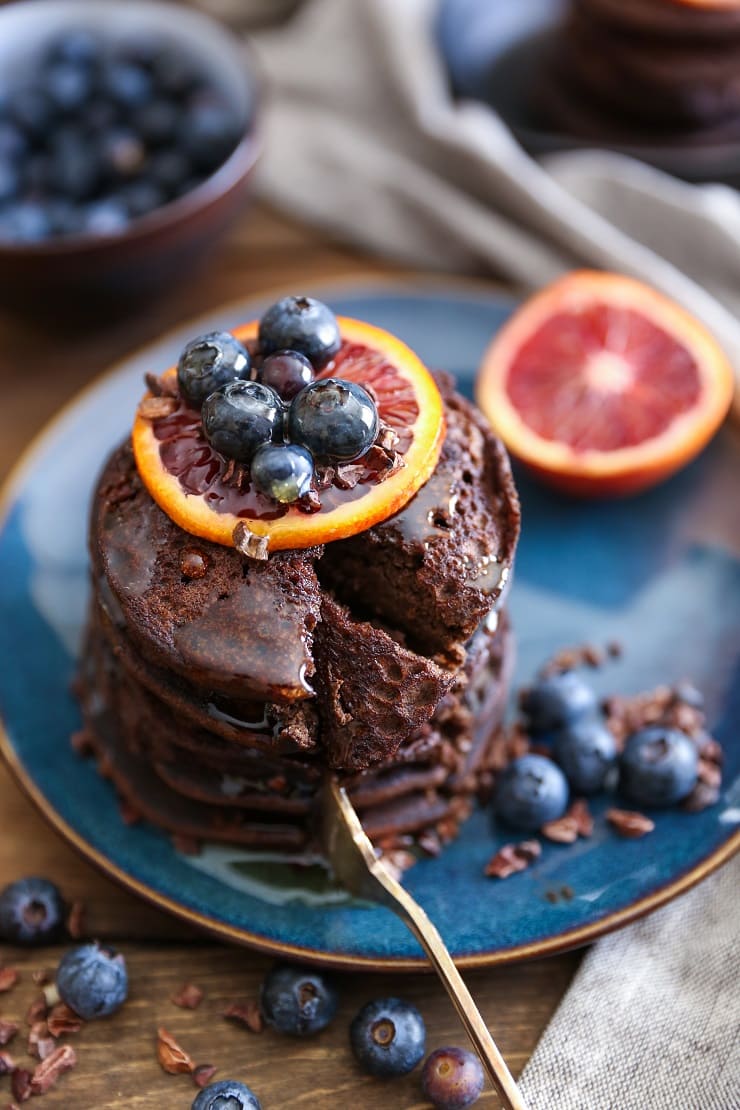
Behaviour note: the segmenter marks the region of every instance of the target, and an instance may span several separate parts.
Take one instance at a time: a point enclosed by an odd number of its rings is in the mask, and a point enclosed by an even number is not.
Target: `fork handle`
[[[527,1106],[472,997],[450,955],[438,931],[421,907],[400,887],[395,884],[392,896],[384,903],[390,908],[407,924],[425,951],[442,982],[477,1053],[502,1100],[506,1110],[527,1110]]]

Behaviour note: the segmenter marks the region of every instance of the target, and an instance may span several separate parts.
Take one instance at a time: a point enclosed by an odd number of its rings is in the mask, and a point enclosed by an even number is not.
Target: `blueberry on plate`
[[[513,761],[497,778],[494,796],[494,811],[497,818],[518,829],[533,831],[539,829],[543,824],[560,818],[566,810],[569,795],[568,784],[562,770],[551,760],[541,755],[527,754]]]
[[[338,998],[335,990],[325,977],[316,972],[294,965],[278,964],[269,972],[262,986],[260,1000],[262,1013],[266,1022],[281,1033],[296,1036],[303,1036],[317,1033],[326,1027],[336,1014]]]
[[[235,380],[229,382],[208,396],[202,405],[202,422],[205,435],[212,447],[226,457],[244,463],[250,462],[257,449],[264,444],[271,442],[282,428],[283,409],[279,398],[273,390],[254,381]]]
[[[291,440],[307,447],[316,458],[323,460],[351,461],[365,454],[375,441],[379,424],[377,409],[372,399],[363,387],[354,382],[331,378],[326,378],[311,383],[295,396],[288,411],[288,433]]]
[[[177,372],[180,391],[188,402],[197,407],[212,393],[230,381],[249,378],[251,359],[246,348],[229,332],[212,332],[195,337],[186,344],[179,358]]]
[[[110,949],[104,948],[97,943],[89,943],[73,949],[64,955],[57,970],[56,984],[61,1000],[86,1021],[109,1015],[118,1010],[126,999],[128,991],[128,977],[124,957]]]
[[[314,472],[313,459],[309,451],[297,444],[279,444],[267,443],[257,449],[251,460],[250,469],[250,477],[256,489],[264,495],[279,502],[288,504],[294,502],[309,492]]]
[[[259,374],[259,380],[264,384],[274,389],[284,401],[289,401],[314,379],[313,368],[309,360],[303,355],[295,351],[285,350],[278,351],[264,359]]]
[[[423,1057],[425,1050],[426,1031],[423,1019],[416,1007],[397,998],[391,997],[370,1002],[357,1013],[350,1026],[350,1042],[354,1055],[364,1070],[373,1075],[386,1077],[403,1075],[413,1070]]]
[[[288,296],[273,304],[262,316],[259,326],[259,339],[260,351],[265,356],[284,349],[294,350],[306,356],[316,369],[323,367],[341,348],[341,339],[338,322],[329,308],[320,301],[304,296]]]
[[[567,671],[546,676],[522,693],[521,708],[531,732],[544,732],[561,727],[596,710],[597,706],[597,698],[592,688],[574,671]]]
[[[44,944],[56,939],[63,930],[66,910],[64,901],[57,887],[49,880],[37,877],[29,877],[15,881],[4,888],[0,894],[0,937],[7,942],[31,945]]]
[[[572,789],[577,793],[592,794],[603,789],[610,771],[616,765],[617,751],[615,738],[603,722],[595,717],[588,716],[576,720],[557,731],[553,737],[552,750],[554,758],[564,772]]]
[[[425,1061],[421,1076],[421,1083],[423,1094],[437,1110],[464,1110],[475,1103],[482,1093],[485,1080],[482,1066],[477,1056],[470,1051],[453,1046],[436,1049]]]
[[[261,1102],[248,1086],[233,1080],[221,1080],[206,1087],[197,1094],[191,1106],[191,1110],[261,1110]]]
[[[676,803],[688,795],[696,784],[699,760],[697,747],[686,734],[676,729],[659,726],[651,726],[634,733],[627,740],[619,761],[619,784],[621,792],[631,801],[646,806],[669,806]]]

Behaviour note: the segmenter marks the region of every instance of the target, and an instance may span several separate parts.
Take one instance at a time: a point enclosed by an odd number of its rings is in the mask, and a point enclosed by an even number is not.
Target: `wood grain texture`
[[[394,992],[415,1001],[427,1020],[430,1048],[465,1040],[442,988],[432,977],[341,975],[342,1010],[334,1025],[319,1037],[301,1042],[283,1039],[270,1031],[254,1036],[220,1018],[227,1004],[255,996],[269,961],[259,955],[212,944],[117,888],[74,853],[48,828],[4,768],[0,765],[0,884],[31,873],[53,876],[68,898],[85,902],[87,934],[115,941],[127,955],[132,985],[130,1001],[116,1017],[88,1026],[71,1040],[79,1052],[79,1064],[39,1105],[50,1110],[105,1110],[188,1110],[196,1090],[187,1076],[165,1076],[155,1059],[155,1028],[163,1023],[197,1061],[217,1064],[218,1076],[240,1078],[252,1084],[267,1110],[355,1106],[370,1110],[419,1110],[423,1105],[416,1075],[389,1084],[371,1080],[356,1070],[347,1046],[347,1025],[354,1011],[369,998]],[[131,314],[87,319],[82,327],[70,321],[19,320],[0,313],[0,474],[5,474],[47,419],[89,380],[123,355],[189,318],[229,301],[275,289],[310,292],[322,282],[367,276],[397,276],[402,272],[334,244],[261,207],[247,214],[218,256],[169,296]],[[521,1070],[579,963],[578,955],[567,955],[516,967],[472,973],[467,978],[499,1045],[515,1073]],[[17,953],[5,947],[0,960],[19,965],[23,978],[13,991],[0,997],[0,1017],[22,1017],[35,992],[31,970],[57,964],[61,949]],[[178,1009],[167,1000],[188,979],[207,992],[201,1007],[192,1013]],[[9,1050],[24,1064],[25,1039],[21,1033]],[[0,1079],[0,1109],[10,1100],[9,1079]],[[498,1101],[489,1090],[478,1105],[494,1109]]]

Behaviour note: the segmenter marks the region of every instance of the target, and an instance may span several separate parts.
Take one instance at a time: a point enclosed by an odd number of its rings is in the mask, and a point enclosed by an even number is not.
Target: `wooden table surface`
[[[442,988],[432,976],[340,975],[342,1006],[336,1022],[321,1035],[301,1042],[285,1039],[268,1030],[257,1036],[222,1019],[227,1004],[255,997],[269,959],[246,950],[229,948],[200,937],[119,889],[83,862],[46,824],[0,765],[0,885],[27,874],[50,876],[68,897],[85,903],[85,935],[114,940],[128,959],[131,986],[129,1002],[115,1017],[89,1025],[71,1039],[78,1053],[78,1066],[44,1097],[43,1106],[49,1110],[125,1107],[140,1110],[188,1110],[196,1091],[188,1075],[164,1075],[155,1058],[156,1028],[163,1024],[198,1062],[218,1065],[217,1078],[238,1078],[252,1085],[266,1110],[354,1105],[369,1110],[408,1110],[425,1105],[418,1087],[418,1073],[394,1082],[371,1081],[356,1069],[347,1044],[347,1025],[356,1008],[371,998],[394,993],[417,1003],[427,1023],[429,1048],[466,1041]],[[59,407],[95,375],[135,347],[154,338],[168,328],[226,302],[281,287],[286,291],[309,292],[326,280],[400,275],[387,265],[332,244],[261,207],[247,212],[223,249],[203,270],[162,300],[115,321],[88,323],[84,331],[67,324],[24,323],[0,313],[0,474],[5,475],[34,434]],[[512,1071],[519,1074],[580,962],[576,953],[506,968],[472,973],[466,978]],[[21,970],[19,985],[0,999],[0,1018],[21,1020],[38,989],[31,978],[33,970],[55,967],[63,948],[17,951],[4,947],[0,960]],[[204,989],[205,999],[195,1012],[177,1008],[168,999],[187,980]],[[34,1066],[25,1053],[25,1026],[8,1049],[21,1066]],[[11,1101],[9,1079],[0,1079],[0,1108]],[[478,1105],[497,1108],[499,1099],[488,1089]]]

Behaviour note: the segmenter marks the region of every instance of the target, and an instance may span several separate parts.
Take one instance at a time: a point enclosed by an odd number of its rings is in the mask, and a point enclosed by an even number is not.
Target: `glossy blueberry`
[[[66,910],[64,901],[57,887],[50,881],[43,878],[31,877],[18,880],[5,887],[0,894],[0,937],[6,942],[32,945],[48,943],[56,939],[63,930]]]
[[[689,794],[697,782],[698,762],[697,747],[687,735],[679,730],[660,726],[652,726],[639,730],[628,738],[619,761],[620,774],[619,783],[621,792],[631,801],[644,806],[668,806],[676,803]]]
[[[497,818],[516,828],[532,831],[539,829],[543,824],[560,818],[566,810],[569,794],[567,781],[562,771],[552,760],[540,755],[527,754],[513,761],[498,777],[494,797],[494,811]]]
[[[298,352],[286,350],[276,352],[265,359],[260,369],[260,381],[274,389],[284,401],[289,401],[307,385],[313,380],[313,368],[309,360]]]
[[[482,1093],[485,1080],[483,1069],[478,1057],[468,1050],[452,1046],[436,1049],[425,1061],[421,1076],[421,1083],[423,1094],[437,1110],[464,1110],[475,1103]]]
[[[313,458],[308,450],[296,444],[264,443],[255,453],[251,460],[250,475],[256,489],[266,496],[283,503],[292,503],[309,492],[314,472]]]
[[[294,350],[306,356],[316,369],[320,369],[340,350],[341,338],[336,317],[326,305],[312,298],[303,296],[288,296],[272,305],[261,318],[259,328],[259,342],[261,353],[267,355],[284,349]]]
[[[123,201],[111,197],[88,204],[82,212],[81,230],[87,234],[99,236],[115,235],[124,230],[129,222],[128,211]]]
[[[565,726],[554,735],[552,749],[554,758],[564,772],[573,791],[586,794],[596,793],[604,788],[609,773],[616,763],[617,753],[616,743],[613,735],[602,721],[595,717],[588,716],[577,720]]]
[[[265,1021],[279,1032],[295,1036],[313,1035],[326,1027],[335,1015],[338,1004],[337,994],[326,978],[317,972],[293,965],[279,964],[268,973],[261,990],[261,1008]]]
[[[197,1094],[191,1106],[191,1110],[261,1110],[261,1102],[250,1088],[239,1082],[232,1080],[223,1080],[209,1085]]]
[[[214,449],[227,457],[243,463],[250,462],[259,447],[272,441],[282,429],[283,411],[279,397],[270,389],[255,381],[234,380],[227,383],[208,396],[202,406],[202,421],[205,434]]]
[[[47,64],[62,63],[71,64],[77,66],[91,66],[97,61],[99,49],[99,42],[93,33],[82,27],[68,29],[54,38],[47,49]]]
[[[123,62],[114,62],[106,66],[103,72],[102,80],[104,92],[118,105],[125,108],[138,108],[150,98],[152,91],[152,84],[151,77],[143,67],[134,64]]]
[[[130,215],[135,218],[145,215],[162,205],[166,199],[163,192],[155,184],[142,179],[125,186],[121,191],[121,196]]]
[[[532,732],[543,732],[559,728],[581,717],[594,712],[597,707],[597,698],[591,687],[573,670],[550,675],[541,679],[529,689],[524,691],[521,700],[521,709]]]
[[[378,433],[378,415],[376,406],[367,392],[357,383],[328,378],[310,383],[292,400],[288,414],[288,431],[290,439],[306,446],[317,459],[350,461],[363,455],[372,445]]]
[[[177,369],[179,387],[182,394],[189,403],[197,407],[211,394],[224,385],[235,380],[248,378],[251,367],[251,358],[246,348],[229,332],[210,332],[194,338],[187,343],[180,356]]]
[[[357,1013],[350,1026],[350,1042],[354,1055],[364,1070],[373,1075],[388,1077],[407,1074],[422,1060],[425,1051],[426,1033],[424,1021],[416,1007],[397,998],[391,997],[370,1002]]]
[[[67,1005],[86,1021],[109,1015],[119,1009],[126,999],[128,991],[128,977],[124,957],[110,949],[103,948],[97,943],[89,943],[73,949],[64,955],[57,970],[56,985],[60,996]]]
[[[58,62],[49,67],[44,75],[43,86],[50,100],[56,108],[63,112],[69,112],[78,109],[88,98],[92,89],[92,77],[89,68],[70,62]]]

